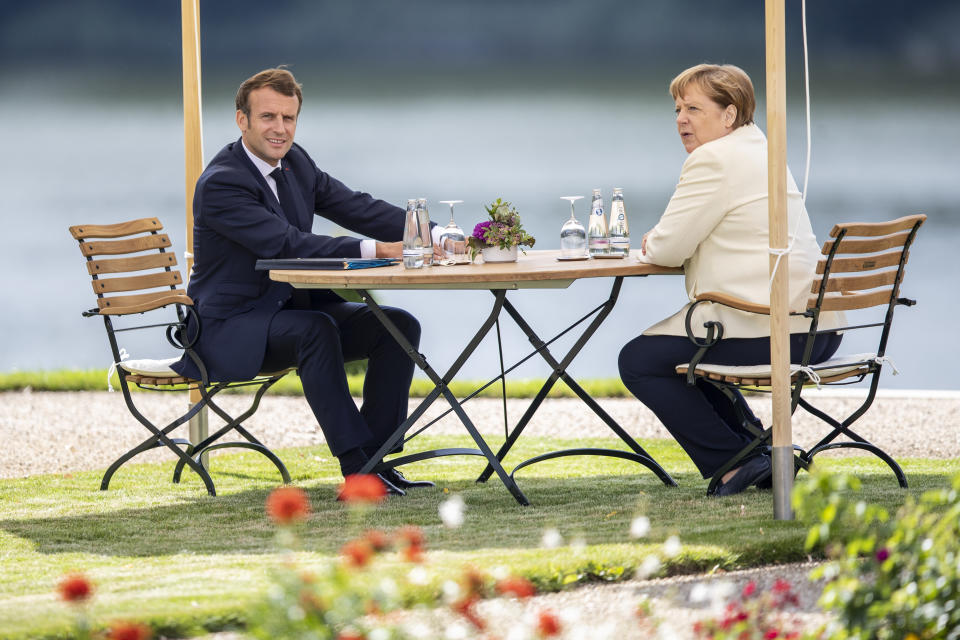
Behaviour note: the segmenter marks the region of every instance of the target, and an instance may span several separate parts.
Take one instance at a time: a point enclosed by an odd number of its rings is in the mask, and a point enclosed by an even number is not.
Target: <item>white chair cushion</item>
[[[176,377],[181,375],[171,368],[171,365],[181,359],[178,357],[157,360],[155,359],[128,359],[121,362],[119,366],[129,373],[136,375],[141,375],[155,377]]]
[[[810,367],[822,377],[826,378],[856,370],[865,364],[873,362],[876,357],[874,353],[862,353],[835,357]],[[723,376],[761,379],[770,378],[772,373],[770,364],[742,366],[700,363],[695,371]],[[791,374],[795,373],[801,369],[800,365],[791,363]],[[689,363],[685,363],[676,366],[677,371],[689,369]]]

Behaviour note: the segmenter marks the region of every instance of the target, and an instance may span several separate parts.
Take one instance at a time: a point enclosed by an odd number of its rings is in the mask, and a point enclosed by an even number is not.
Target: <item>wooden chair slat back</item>
[[[905,272],[900,267],[906,263],[910,246],[917,230],[927,217],[923,215],[912,215],[887,222],[873,223],[845,223],[835,225],[831,231],[832,238],[824,243],[822,253],[828,257],[819,261],[816,272],[821,275],[812,284],[808,307],[816,307],[819,293],[823,295],[820,311],[832,311],[864,309],[876,306],[888,306],[895,302]]]
[[[174,252],[166,249],[172,248],[169,236],[160,232],[163,228],[158,218],[144,218],[115,224],[101,225],[78,225],[70,227],[71,235],[78,240],[81,252],[87,259],[87,271],[92,277],[91,285],[97,296],[97,305],[102,315],[121,315],[148,311],[172,304],[193,305],[182,287],[184,281],[178,269]],[[93,259],[98,256],[112,256],[116,257]],[[116,276],[104,278],[105,274]],[[126,295],[107,295],[118,293]]]
[[[827,291],[834,292],[845,292],[859,291],[873,289],[886,285],[892,285],[896,282],[897,270],[893,269],[867,275],[828,278]],[[813,284],[811,293],[815,294],[819,293],[822,283],[822,279],[816,279]]]
[[[172,287],[183,283],[179,271],[163,271],[158,273],[143,275],[92,280],[93,289],[95,293],[127,292],[164,286]]]
[[[889,235],[898,231],[904,231],[912,229],[917,222],[925,219],[925,215],[919,214],[899,218],[891,221],[876,223],[840,223],[835,225],[830,233],[830,237],[837,237],[842,230],[846,230],[846,236],[862,236],[873,237]]]
[[[887,267],[897,266],[900,262],[902,251],[898,250],[867,257],[835,257],[831,266],[831,273],[837,273],[862,272]],[[816,269],[816,274],[823,274],[828,260],[825,258],[818,261]],[[909,259],[909,251],[904,257],[904,263]]]
[[[191,300],[182,289],[159,291],[142,294],[119,296],[115,296],[108,298],[102,297],[97,300],[101,315],[122,315],[134,313],[141,313],[172,304],[184,304],[189,306],[193,304]]]
[[[68,228],[74,239],[91,238],[117,238],[142,233],[162,230],[162,225],[157,218],[144,218],[120,223],[105,225],[76,225]]]
[[[902,247],[910,236],[910,232],[901,232],[885,236],[865,239],[848,236],[844,236],[840,241],[841,245],[837,253],[848,254],[857,254],[874,253],[894,248]],[[836,241],[829,240],[824,243],[822,251],[823,255],[829,255]]]
[[[109,258],[97,260],[90,260],[86,263],[89,275],[98,275],[130,272],[177,266],[176,256],[173,252],[155,253],[129,258]]]
[[[89,242],[84,241],[81,245],[81,250],[84,256],[91,257],[97,255],[117,255],[133,253],[162,248],[169,248],[172,244],[167,234],[158,234],[121,240],[112,240]]]
[[[825,296],[821,307],[821,311],[831,311],[864,309],[880,305],[885,306],[889,304],[892,292],[890,286],[870,293],[856,293]],[[808,301],[810,307],[816,306],[817,296],[811,296]]]

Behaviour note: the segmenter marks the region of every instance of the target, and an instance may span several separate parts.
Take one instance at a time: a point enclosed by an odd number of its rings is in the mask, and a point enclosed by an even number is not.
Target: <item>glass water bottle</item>
[[[588,242],[589,252],[591,256],[604,256],[609,254],[609,235],[603,200],[600,189],[594,189],[593,192],[591,210],[588,227]]]
[[[611,206],[609,229],[609,254],[623,257],[629,255],[630,248],[629,229],[625,209],[622,188],[615,188]]]
[[[423,245],[421,237],[421,229],[417,199],[408,199],[406,208],[402,250],[404,268],[410,269],[423,268]]]
[[[425,198],[419,198],[417,201],[417,208],[419,212],[419,222],[421,227],[420,234],[423,243],[422,250],[422,256],[423,266],[428,267],[432,265],[433,261],[433,246],[427,202]]]

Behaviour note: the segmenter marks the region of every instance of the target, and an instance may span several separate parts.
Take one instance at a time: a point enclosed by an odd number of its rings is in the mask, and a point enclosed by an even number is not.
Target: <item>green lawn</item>
[[[664,487],[651,473],[629,462],[608,458],[584,457],[551,461],[521,470],[517,480],[534,505],[521,508],[495,477],[484,485],[473,482],[483,466],[480,458],[457,456],[416,463],[405,469],[410,477],[437,479],[438,489],[413,491],[403,499],[391,499],[361,518],[334,499],[339,480],[338,468],[324,447],[279,451],[297,484],[308,492],[314,510],[302,533],[298,563],[308,568],[325,562],[344,542],[368,528],[392,529],[408,523],[422,526],[428,539],[427,567],[433,590],[467,564],[490,568],[501,564],[534,580],[542,589],[556,589],[573,582],[630,577],[646,556],[659,551],[669,535],[679,536],[683,552],[667,561],[664,571],[674,573],[752,566],[804,559],[805,523],[773,520],[771,494],[752,491],[730,499],[706,499],[705,484],[673,441],[642,441],[643,446],[678,480],[679,488]],[[150,622],[160,633],[181,634],[242,624],[248,604],[266,591],[269,569],[280,564],[273,528],[263,513],[266,496],[279,482],[275,468],[256,454],[214,454],[213,466],[219,497],[209,498],[195,476],[178,486],[168,482],[173,463],[130,465],[119,471],[109,492],[98,491],[100,472],[89,472],[0,481],[0,628],[1,638],[68,637],[71,615],[55,596],[55,584],[66,571],[82,570],[98,585],[91,612],[98,624],[125,617]],[[823,460],[823,467],[856,471],[864,480],[863,498],[894,510],[906,496],[886,468],[865,458]],[[959,460],[904,460],[912,493],[945,485],[960,468]],[[506,466],[548,450],[572,446],[616,446],[613,440],[565,441],[531,437],[518,443]],[[459,494],[466,502],[466,521],[460,529],[444,529],[436,510],[450,492]],[[630,521],[640,513],[649,517],[653,528],[643,541],[629,539]],[[471,446],[463,437],[422,437],[416,447]],[[545,528],[557,527],[568,546],[544,550],[540,545]],[[406,572],[400,561],[387,561],[387,571]]]

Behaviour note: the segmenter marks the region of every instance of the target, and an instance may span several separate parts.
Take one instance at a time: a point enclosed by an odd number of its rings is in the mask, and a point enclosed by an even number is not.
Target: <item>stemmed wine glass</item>
[[[586,230],[577,220],[575,216],[575,202],[584,196],[565,196],[560,198],[570,201],[570,219],[563,224],[561,231],[561,259],[582,259],[588,257],[587,247]]]
[[[461,200],[448,200],[446,201],[438,201],[442,204],[448,204],[450,208],[450,220],[440,235],[439,244],[444,256],[447,260],[451,260],[456,264],[463,264],[469,262],[466,239],[464,232],[457,224],[454,219],[454,205],[464,202]]]

